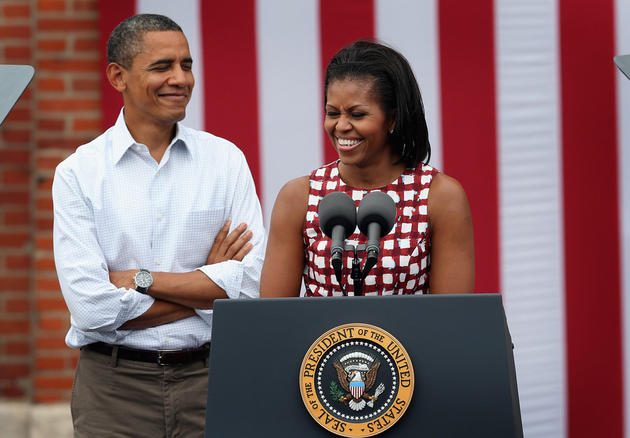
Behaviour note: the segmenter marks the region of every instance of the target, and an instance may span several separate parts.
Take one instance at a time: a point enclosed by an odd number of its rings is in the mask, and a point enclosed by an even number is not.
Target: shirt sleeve
[[[118,288],[110,283],[108,266],[98,242],[93,210],[88,199],[84,194],[74,172],[70,167],[62,163],[56,169],[52,190],[54,218],[53,237],[55,265],[63,296],[71,314],[71,324],[80,331],[101,333],[110,335],[124,323],[139,316],[149,309],[155,300],[151,297],[140,293],[132,289]]]
[[[266,243],[266,235],[263,225],[261,208],[256,192],[252,176],[244,157],[239,151],[238,159],[234,168],[233,192],[231,202],[225,207],[229,209],[228,217],[232,222],[232,228],[244,222],[253,233],[251,242],[254,248],[240,261],[231,260],[211,265],[202,266],[198,269],[206,275],[215,283],[222,288],[230,299],[243,298],[259,298],[259,290],[260,276],[264,259]],[[207,320],[213,310],[197,310],[198,315]]]

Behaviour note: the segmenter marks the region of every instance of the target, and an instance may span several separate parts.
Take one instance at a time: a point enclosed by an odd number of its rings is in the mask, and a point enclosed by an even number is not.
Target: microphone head
[[[320,227],[325,235],[332,238],[332,230],[337,225],[342,225],[345,231],[344,239],[353,233],[356,226],[356,207],[354,202],[350,196],[343,192],[332,192],[325,196],[319,203],[318,212]]]
[[[380,191],[374,191],[369,193],[362,199],[357,212],[357,220],[360,231],[367,236],[368,232],[368,224],[375,222],[379,222],[381,229],[381,238],[388,234],[391,230],[395,222],[397,209],[395,203],[390,196]]]

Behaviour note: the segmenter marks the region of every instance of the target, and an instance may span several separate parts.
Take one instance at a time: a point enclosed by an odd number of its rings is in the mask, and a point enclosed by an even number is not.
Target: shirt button
[[[161,261],[160,260],[156,260],[155,263],[156,265],[160,265],[161,263]]]
[[[163,215],[161,214],[160,213],[157,217],[157,220],[160,221],[163,219]]]

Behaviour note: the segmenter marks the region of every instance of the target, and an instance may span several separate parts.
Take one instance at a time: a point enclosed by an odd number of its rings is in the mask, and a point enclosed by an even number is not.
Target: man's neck
[[[161,160],[168,146],[175,135],[176,123],[171,124],[170,126],[162,124],[135,123],[129,120],[125,117],[125,122],[131,135],[136,142],[146,145],[152,157],[159,163]]]

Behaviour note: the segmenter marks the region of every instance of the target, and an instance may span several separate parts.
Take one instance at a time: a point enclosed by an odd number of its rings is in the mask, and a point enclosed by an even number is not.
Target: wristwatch
[[[136,291],[145,294],[147,293],[149,288],[153,282],[153,278],[151,274],[148,270],[144,269],[140,269],[134,276],[134,282],[136,287]]]

